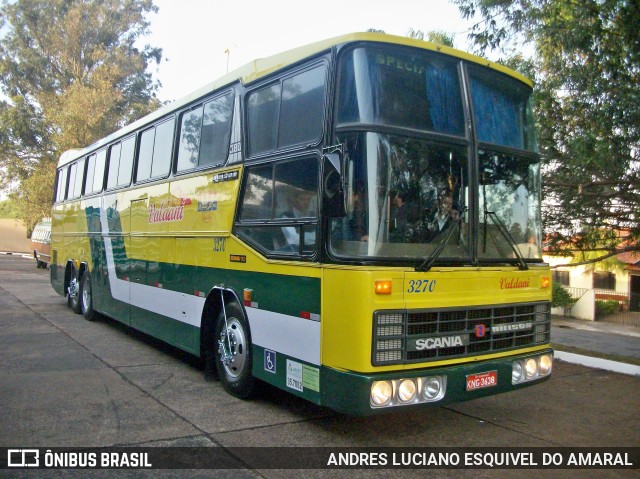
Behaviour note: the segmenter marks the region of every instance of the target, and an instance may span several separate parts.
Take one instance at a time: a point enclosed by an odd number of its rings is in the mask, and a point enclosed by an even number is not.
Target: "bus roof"
[[[264,58],[254,60],[183,97],[160,108],[154,112],[130,124],[85,148],[68,150],[62,154],[58,163],[59,167],[111,143],[115,140],[180,109],[185,106],[214,91],[239,81],[246,85],[281,69],[339,45],[355,42],[364,41],[410,46],[440,52],[491,68],[511,76],[532,87],[532,82],[524,76],[504,66],[465,52],[439,44],[410,38],[379,33],[367,32],[365,33],[353,33],[331,38],[303,46]]]

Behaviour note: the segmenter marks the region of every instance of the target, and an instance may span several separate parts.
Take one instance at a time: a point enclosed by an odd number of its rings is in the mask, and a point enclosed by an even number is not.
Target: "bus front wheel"
[[[241,399],[247,399],[253,396],[255,392],[255,379],[252,375],[252,358],[251,341],[249,325],[240,307],[236,304],[225,304],[226,314],[223,310],[217,320],[215,337],[217,341],[216,368],[224,389],[230,394]]]

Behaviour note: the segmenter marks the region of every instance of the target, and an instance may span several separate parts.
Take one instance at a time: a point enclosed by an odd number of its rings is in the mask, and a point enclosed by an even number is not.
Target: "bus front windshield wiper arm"
[[[501,234],[507,241],[507,242],[513,251],[518,261],[518,265],[520,270],[524,271],[529,269],[528,265],[522,256],[515,241],[503,223],[495,212],[489,211],[485,209],[485,236],[486,234],[486,218],[489,217],[491,218]]]
[[[415,268],[417,272],[426,272],[430,270],[433,264],[440,255],[449,241],[453,234],[455,230],[455,226],[460,224],[462,220],[460,216],[456,221],[452,221],[445,232],[444,238],[440,242],[430,255]]]

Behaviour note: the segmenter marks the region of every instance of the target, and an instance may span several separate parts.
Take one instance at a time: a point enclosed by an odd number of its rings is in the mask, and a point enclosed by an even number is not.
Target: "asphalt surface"
[[[165,446],[230,448],[239,446],[372,447],[453,447],[637,447],[640,443],[640,377],[556,361],[550,381],[514,392],[431,409],[399,411],[385,416],[358,418],[341,415],[270,388],[255,401],[241,401],[227,395],[218,382],[204,382],[202,369],[194,358],[107,319],[91,323],[72,313],[48,284],[48,270],[37,270],[34,260],[0,255],[0,447],[130,447]],[[638,477],[632,470],[555,471],[419,470],[322,471],[260,470],[249,468],[240,470],[142,471],[0,470],[0,477],[245,477],[256,478],[307,477],[445,477],[582,477]],[[574,324],[570,327],[554,318],[552,341],[587,343],[591,349],[608,348],[613,341],[617,355],[623,350],[635,355],[638,338],[634,335],[579,329],[595,325]],[[573,338],[578,334],[598,334],[589,342]],[[558,330],[570,335],[564,338],[553,336]]]
[[[607,355],[640,359],[640,328],[632,326],[613,325],[599,322],[578,320],[562,318],[553,318],[552,323],[552,341],[560,350],[562,345],[583,350],[601,353]]]

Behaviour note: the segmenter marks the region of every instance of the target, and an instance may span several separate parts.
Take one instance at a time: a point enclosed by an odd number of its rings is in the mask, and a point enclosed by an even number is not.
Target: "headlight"
[[[404,406],[430,402],[436,402],[442,400],[446,395],[447,378],[443,375],[438,376],[372,381],[370,392],[370,404],[372,408]]]
[[[545,376],[549,374],[551,372],[552,368],[552,356],[549,354],[540,357],[539,367],[539,371],[541,376]]]
[[[552,370],[553,356],[551,353],[538,356],[517,360],[512,363],[512,384],[516,384],[539,379],[550,374]]]
[[[412,380],[406,379],[401,381],[398,390],[398,397],[401,402],[406,403],[411,401],[415,398],[417,390],[416,383]]]
[[[436,399],[440,394],[442,389],[442,385],[439,377],[431,377],[426,380],[424,390],[424,395],[425,399],[430,400],[430,401]]]
[[[526,378],[528,379],[532,379],[537,375],[538,365],[537,367],[537,362],[535,358],[530,358],[526,360],[525,365]]]
[[[371,401],[373,405],[378,406],[384,406],[388,404],[392,398],[393,390],[391,382],[387,381],[377,381],[372,384],[371,391]]]
[[[512,368],[512,383],[517,383],[521,381],[523,376],[523,367],[521,362],[517,361],[513,363]]]

